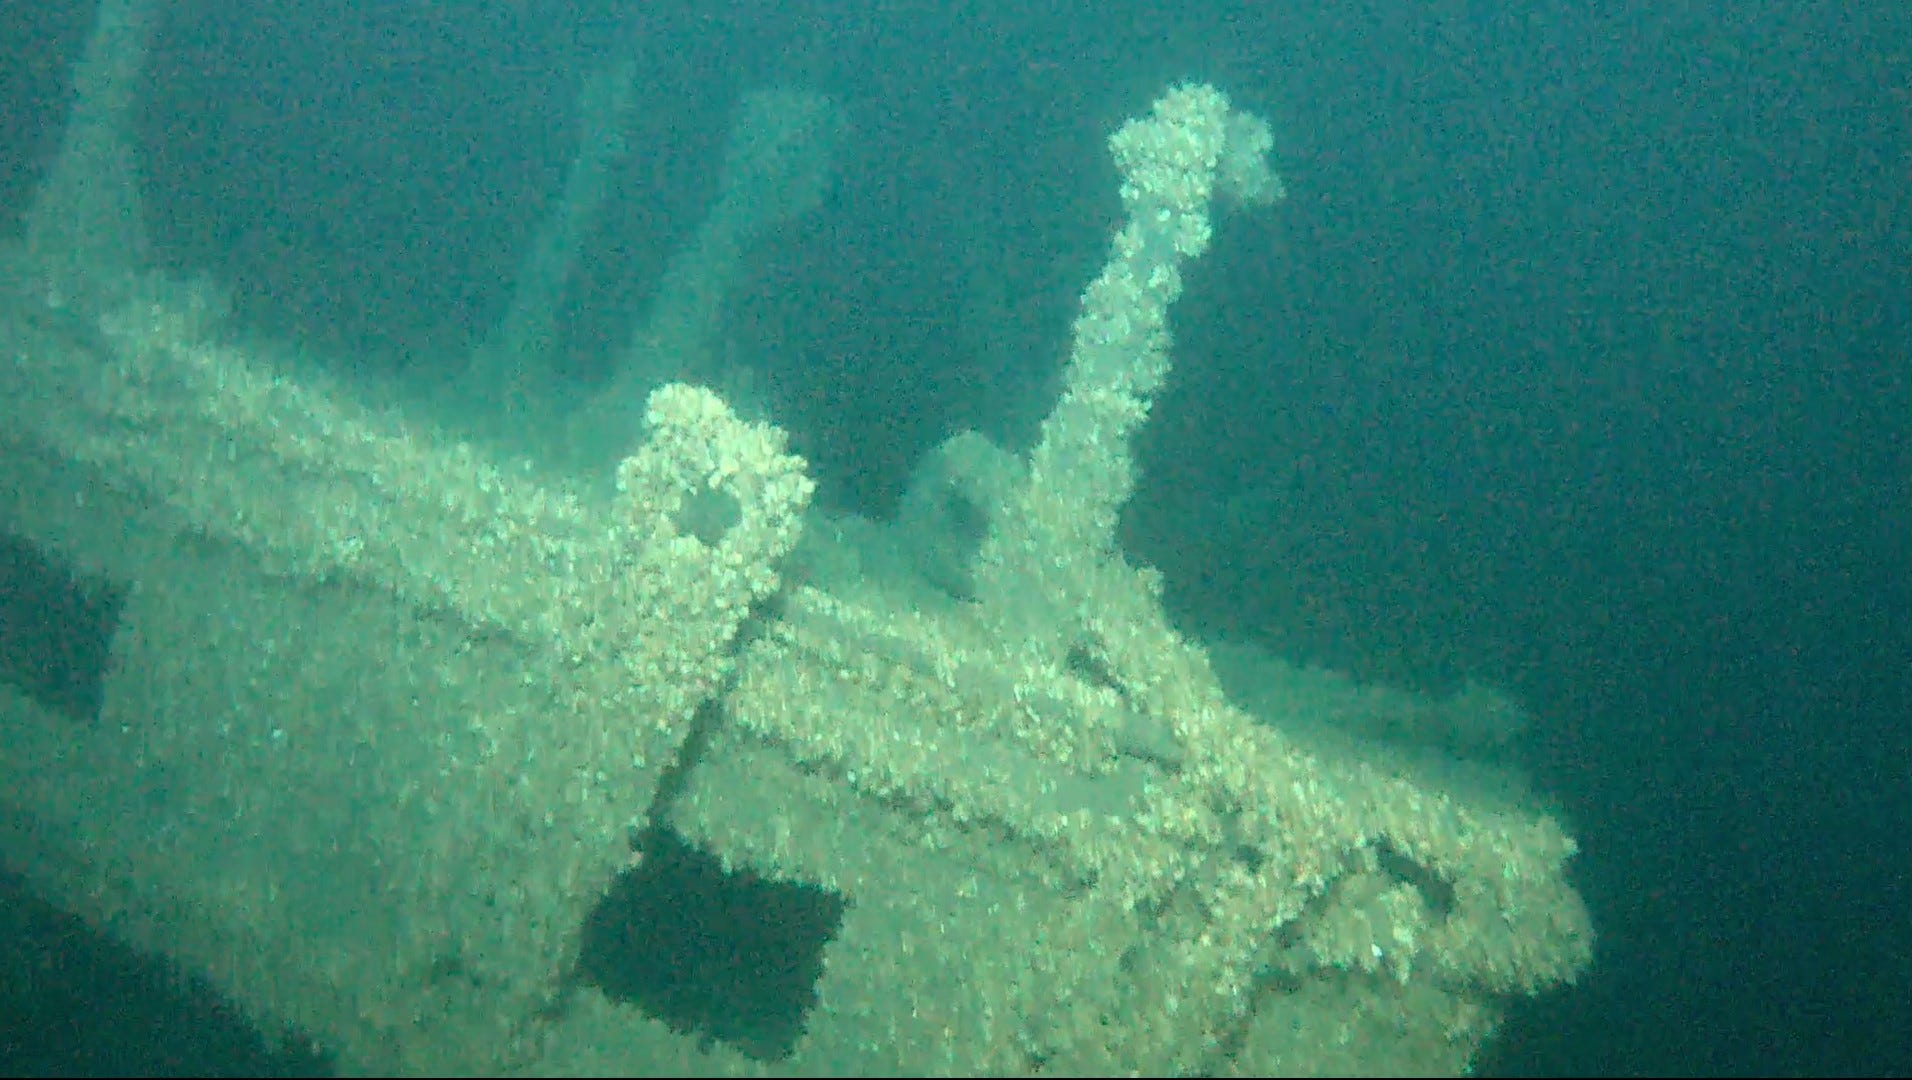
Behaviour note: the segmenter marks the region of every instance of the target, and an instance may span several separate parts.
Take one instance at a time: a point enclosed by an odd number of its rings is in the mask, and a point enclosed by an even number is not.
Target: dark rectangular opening
[[[0,530],[0,679],[11,683],[43,707],[83,723],[96,720],[103,704],[105,681],[123,601],[123,590],[110,582],[84,580],[60,560],[25,539]]]
[[[787,1058],[801,1036],[823,971],[823,950],[839,930],[847,902],[841,895],[820,886],[767,879],[747,871],[727,872],[718,859],[665,828],[650,828],[634,840],[639,864],[620,876],[586,921],[579,964],[579,977],[617,1001],[635,1005],[681,1034],[721,1041],[760,1062]]]

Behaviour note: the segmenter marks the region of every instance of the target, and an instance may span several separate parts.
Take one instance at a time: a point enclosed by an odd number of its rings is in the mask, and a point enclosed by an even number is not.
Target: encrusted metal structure
[[[1203,648],[1169,625],[1154,578],[1115,547],[1114,516],[1130,491],[1129,439],[1168,363],[1165,321],[1185,261],[1205,249],[1214,197],[1272,198],[1265,129],[1204,87],[1179,87],[1114,139],[1129,218],[1085,300],[1062,396],[1027,458],[962,436],[925,464],[907,523],[961,582],[855,571],[867,523],[828,522],[806,509],[811,484],[775,428],[741,421],[709,390],[673,383],[650,395],[646,441],[619,468],[615,497],[584,497],[201,331],[190,292],[143,278],[98,310],[50,296],[31,252],[12,258],[0,306],[0,523],[74,614],[67,630],[103,635],[97,684],[77,695],[0,679],[0,831],[8,863],[59,904],[208,978],[267,1028],[313,1039],[348,1073],[1008,1075],[1453,1072],[1465,1069],[1509,998],[1569,981],[1589,959],[1587,915],[1562,873],[1574,845],[1548,815],[1492,788],[1345,743],[1293,738],[1284,723],[1346,706],[1357,690],[1323,680],[1264,693],[1252,715],[1226,695]],[[988,523],[974,548],[937,541],[938,508],[960,504]],[[677,976],[621,990],[614,954]]]

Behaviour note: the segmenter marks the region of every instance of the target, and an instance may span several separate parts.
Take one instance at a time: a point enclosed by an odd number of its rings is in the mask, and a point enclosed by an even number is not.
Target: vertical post
[[[163,0],[101,0],[96,22],[73,78],[74,103],[55,162],[26,214],[26,251],[47,278],[47,285],[63,294],[100,293],[122,287],[126,277],[143,262],[148,246],[142,222],[132,128],[137,85],[146,64]]]

